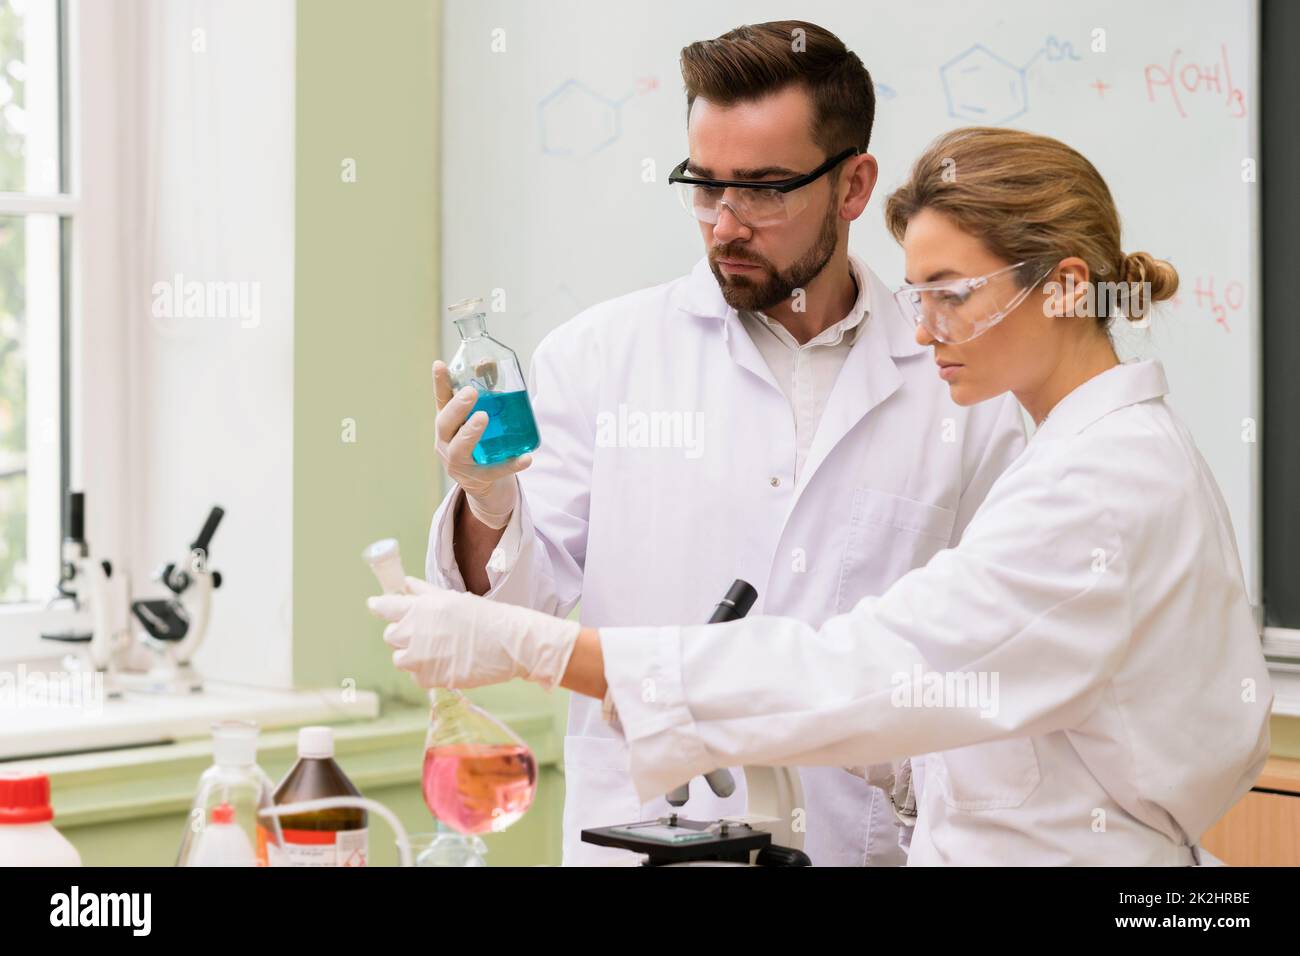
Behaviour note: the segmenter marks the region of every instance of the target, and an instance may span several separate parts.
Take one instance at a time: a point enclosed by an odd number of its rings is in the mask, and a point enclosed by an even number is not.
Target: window
[[[59,575],[61,507],[67,485],[67,384],[68,326],[66,313],[69,239],[77,207],[70,193],[66,163],[64,3],[47,0],[0,0],[0,603],[44,602],[52,595]]]

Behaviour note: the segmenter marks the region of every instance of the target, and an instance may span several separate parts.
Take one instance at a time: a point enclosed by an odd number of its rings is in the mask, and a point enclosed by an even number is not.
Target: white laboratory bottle
[[[53,813],[49,799],[50,789],[48,777],[42,774],[0,773],[0,866],[81,866],[81,859],[73,845],[52,826]]]
[[[213,865],[232,865],[224,863],[209,864],[197,858],[203,838],[211,825],[232,826],[243,830],[245,843],[254,848],[254,862],[246,865],[269,866],[284,865],[281,851],[282,839],[278,819],[264,820],[259,813],[272,805],[273,784],[256,762],[258,727],[254,721],[227,720],[213,723],[213,764],[201,775],[197,792],[188,815],[176,865],[182,867]],[[234,841],[226,832],[217,836],[220,847]],[[209,857],[211,851],[204,850],[204,858]]]
[[[208,823],[197,836],[193,850],[187,865],[197,867],[255,867],[258,863],[257,854],[244,828],[235,822],[234,806],[222,802],[213,808]]]

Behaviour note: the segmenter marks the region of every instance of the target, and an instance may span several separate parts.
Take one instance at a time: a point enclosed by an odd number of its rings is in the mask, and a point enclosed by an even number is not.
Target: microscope
[[[129,628],[125,619],[126,584],[122,574],[114,575],[112,563],[91,556],[84,529],[84,492],[70,492],[65,503],[64,524],[66,531],[61,548],[61,570],[56,594],[46,607],[54,608],[63,603],[69,604],[72,615],[69,625],[59,630],[42,633],[41,638],[68,645],[62,662],[64,669],[70,673],[95,673],[106,679],[110,670],[115,652],[129,637]],[[111,697],[121,696],[121,691],[105,680],[106,693]]]
[[[41,634],[43,638],[76,646],[64,659],[66,669],[81,671],[91,669],[103,675],[108,697],[120,697],[125,690],[167,694],[185,694],[201,691],[204,683],[190,662],[206,634],[210,615],[212,592],[221,585],[221,574],[207,566],[211,540],[225,513],[218,505],[211,509],[199,534],[179,561],[166,564],[153,576],[170,592],[163,597],[132,600],[128,575],[114,569],[110,561],[94,557],[84,536],[85,497],[80,491],[68,495],[62,569],[56,595],[50,606],[69,601],[73,612],[72,623],[63,630]],[[133,630],[132,617],[142,630]]]
[[[583,830],[580,838],[590,844],[629,850],[645,856],[646,866],[811,866],[811,860],[803,851],[803,833],[794,826],[795,809],[805,806],[798,768],[745,766],[742,770],[746,779],[747,813],[708,821],[694,821],[676,812],[658,819]],[[717,623],[743,618],[756,602],[757,591],[748,583],[737,578],[707,623]],[[705,781],[719,798],[732,795],[736,785],[729,770],[724,768],[704,774]],[[665,797],[673,808],[684,806],[689,796],[689,784],[682,784]]]
[[[221,573],[207,566],[211,540],[224,515],[222,507],[213,505],[198,535],[178,562],[167,563],[154,576],[171,593],[164,598],[133,600],[130,611],[144,630],[130,647],[134,654],[126,661],[117,678],[125,688],[147,692],[181,694],[201,691],[204,683],[190,662],[206,634],[210,616],[212,592],[222,584]]]

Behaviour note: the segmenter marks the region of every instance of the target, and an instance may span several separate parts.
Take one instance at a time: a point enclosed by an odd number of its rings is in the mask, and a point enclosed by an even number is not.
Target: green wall
[[[307,0],[298,4],[296,96],[296,233],[295,238],[293,671],[296,687],[335,686],[347,679],[388,694],[410,694],[410,679],[396,671],[363,600],[375,591],[373,578],[358,556],[374,538],[398,537],[408,573],[421,574],[429,519],[442,493],[433,442],[434,407],[430,368],[438,346],[438,222],[439,4],[428,0],[358,5],[340,0]],[[355,160],[356,182],[344,182],[343,162]],[[355,421],[355,441],[346,441],[345,420]]]
[[[337,686],[350,679],[393,702],[425,700],[408,676],[394,668],[378,622],[365,609],[364,598],[375,592],[375,581],[358,556],[365,545],[380,537],[398,537],[408,573],[422,575],[429,522],[444,489],[435,451],[431,365],[439,350],[439,222],[440,4],[434,0],[407,0],[363,5],[337,0],[301,0],[297,10],[294,415],[293,664],[295,687]],[[541,793],[528,817],[495,843],[511,839],[511,862],[557,862],[562,786],[557,747],[543,757]],[[524,719],[562,721],[566,696],[518,684],[491,690],[491,701]],[[415,775],[423,752],[417,743],[403,769],[408,789],[394,799],[419,801]],[[355,182],[345,182],[343,162],[355,161]],[[346,441],[344,419],[355,421],[355,441]],[[515,831],[532,836],[523,848]]]

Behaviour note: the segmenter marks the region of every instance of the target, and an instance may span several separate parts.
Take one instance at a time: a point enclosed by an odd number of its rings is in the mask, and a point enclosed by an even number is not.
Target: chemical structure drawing
[[[634,97],[658,89],[658,78],[646,77],[637,81],[633,89],[616,99],[602,95],[577,79],[567,79],[539,101],[537,111],[541,147],[543,154],[569,158],[584,158],[599,152],[617,141],[622,133],[622,111],[625,104]]]
[[[973,45],[940,67],[940,77],[946,98],[949,115],[955,118],[995,125],[1010,122],[1027,112],[1029,105],[1028,71],[1043,56],[1049,62],[1076,61],[1083,59],[1075,53],[1071,44],[1049,35],[1042,47],[1022,66],[1017,66],[981,44]]]

